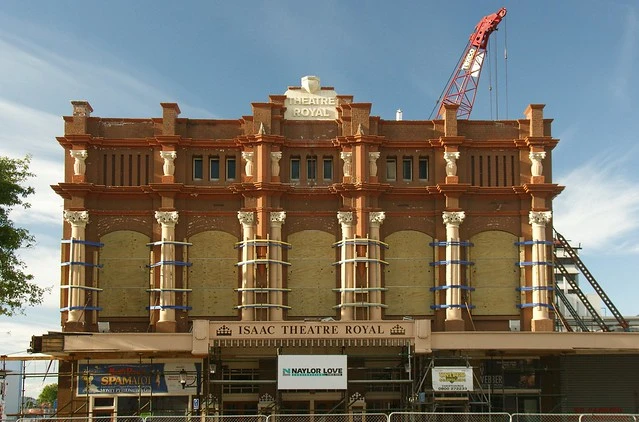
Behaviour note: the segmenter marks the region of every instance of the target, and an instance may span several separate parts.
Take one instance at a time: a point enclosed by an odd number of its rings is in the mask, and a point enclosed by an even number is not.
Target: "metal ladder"
[[[592,275],[583,263],[577,254],[565,238],[553,228],[556,240],[557,240],[576,266],[590,283],[593,288],[602,300],[605,305],[610,311],[624,331],[629,331],[629,325]],[[594,321],[605,331],[610,331],[610,329],[603,320],[578,287],[572,275],[568,273],[563,265],[557,265],[557,267],[569,283],[575,290],[577,294],[593,317]]]

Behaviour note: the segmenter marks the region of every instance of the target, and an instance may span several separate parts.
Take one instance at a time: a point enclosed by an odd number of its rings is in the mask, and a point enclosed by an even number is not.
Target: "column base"
[[[176,331],[176,322],[174,321],[158,321],[156,324],[156,332],[165,333],[175,333]]]
[[[444,321],[445,327],[445,331],[465,331],[465,323],[463,319],[449,319]]]
[[[531,331],[536,332],[550,332],[554,331],[554,324],[553,320],[547,318],[543,319],[531,320]]]

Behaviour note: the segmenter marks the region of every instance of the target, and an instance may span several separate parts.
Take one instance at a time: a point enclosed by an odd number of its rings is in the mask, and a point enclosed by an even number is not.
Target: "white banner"
[[[470,367],[434,367],[432,370],[432,382],[433,390],[438,391],[446,391],[450,392],[461,391],[473,391],[473,369]]]
[[[347,355],[280,355],[278,358],[278,390],[299,389],[347,389]]]

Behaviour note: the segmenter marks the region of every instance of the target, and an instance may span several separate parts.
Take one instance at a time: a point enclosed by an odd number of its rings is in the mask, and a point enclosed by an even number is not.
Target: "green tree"
[[[29,208],[30,204],[26,202],[27,196],[34,193],[34,188],[25,185],[26,180],[34,175],[29,172],[30,155],[22,159],[13,159],[0,156],[0,315],[12,316],[18,313],[24,313],[24,306],[34,306],[40,304],[45,290],[32,282],[33,275],[25,273],[25,264],[16,255],[17,250],[33,246],[34,238],[26,229],[17,227],[9,217],[11,210],[17,206]]]
[[[57,400],[58,386],[57,384],[49,384],[44,387],[42,391],[38,397],[38,404],[41,406],[45,404],[52,405]]]

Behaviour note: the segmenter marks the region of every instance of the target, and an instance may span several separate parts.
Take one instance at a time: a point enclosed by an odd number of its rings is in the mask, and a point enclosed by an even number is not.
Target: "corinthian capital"
[[[70,211],[64,210],[63,215],[64,219],[70,224],[76,226],[80,226],[85,227],[89,220],[89,216],[88,211]]]
[[[353,220],[353,213],[351,212],[343,212],[339,211],[338,213],[337,211],[337,216],[339,223],[344,225],[348,225],[352,224]]]
[[[284,211],[279,211],[275,212],[270,212],[270,217],[271,223],[276,223],[283,224],[286,218],[286,212]]]
[[[155,211],[155,217],[158,223],[162,225],[174,226],[178,221],[178,211]]]
[[[376,224],[381,225],[383,222],[385,218],[385,212],[381,211],[377,212],[370,212],[369,215],[369,219],[372,224]]]
[[[531,211],[529,214],[529,224],[533,225],[534,224],[545,226],[551,220],[552,216],[552,211]]]
[[[442,214],[444,224],[448,225],[452,225],[459,226],[463,221],[465,217],[465,213],[464,211],[461,211],[457,212],[443,212],[443,216]]]
[[[255,220],[255,216],[253,212],[239,211],[238,212],[238,219],[242,225],[253,225]]]

